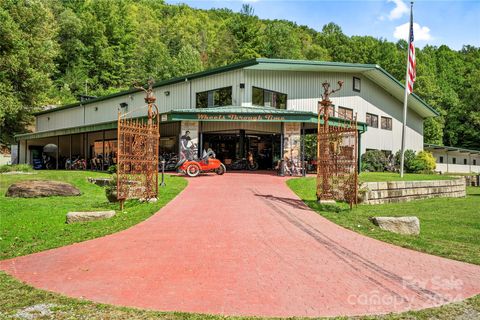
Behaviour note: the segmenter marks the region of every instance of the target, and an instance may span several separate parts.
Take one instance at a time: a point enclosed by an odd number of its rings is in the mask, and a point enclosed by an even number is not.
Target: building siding
[[[252,86],[288,94],[287,109],[317,112],[318,103],[322,98],[323,89],[321,84],[327,80],[335,89],[339,80],[344,81],[343,89],[333,95],[331,99],[336,108],[340,106],[353,109],[357,113],[358,121],[366,122],[366,112],[379,115],[379,128],[369,127],[367,131],[363,136],[362,153],[367,149],[389,150],[394,152],[401,149],[402,115],[403,104],[373,82],[359,74],[282,71],[244,70],[246,83],[244,106],[252,105]],[[423,119],[417,114],[409,110],[407,118],[407,130],[406,149],[423,150]],[[386,130],[380,128],[381,115],[392,118],[392,131]],[[353,91],[353,76],[361,79],[361,92]]]

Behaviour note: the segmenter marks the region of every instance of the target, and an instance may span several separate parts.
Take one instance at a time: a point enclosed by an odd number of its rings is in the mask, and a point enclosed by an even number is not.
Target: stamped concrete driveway
[[[151,218],[125,231],[101,238],[31,255],[0,262],[0,269],[36,287],[98,302],[166,311],[180,311],[232,315],[284,316],[324,316],[374,314],[425,308],[463,299],[480,293],[480,267],[408,250],[365,237],[337,226],[307,208],[285,185],[285,179],[270,175],[228,173],[223,176],[209,175],[190,179],[188,187],[175,199]]]

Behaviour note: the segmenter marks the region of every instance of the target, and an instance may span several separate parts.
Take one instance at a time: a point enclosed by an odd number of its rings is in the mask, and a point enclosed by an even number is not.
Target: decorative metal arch
[[[128,118],[132,113],[139,110],[139,108],[123,114],[119,112],[118,117],[118,141],[117,164],[117,198],[120,202],[122,210],[124,201],[128,199],[142,199],[149,200],[157,197],[158,193],[158,153],[160,133],[159,132],[159,123],[158,108],[155,103],[156,99],[152,92],[153,81],[148,81],[148,89],[141,87],[136,87],[146,92],[145,103],[146,101],[148,109],[147,118]]]
[[[342,88],[343,82],[339,81],[339,88],[335,90],[330,90],[330,84],[326,82],[322,84],[324,91],[323,98],[318,107],[317,157],[317,188],[316,193],[318,202],[324,201],[339,200],[348,202],[351,207],[357,203],[358,181],[358,139],[357,116],[352,113],[351,117],[345,114],[339,114],[335,111],[329,98],[331,94],[336,92]],[[343,118],[337,126],[329,126],[329,117]]]

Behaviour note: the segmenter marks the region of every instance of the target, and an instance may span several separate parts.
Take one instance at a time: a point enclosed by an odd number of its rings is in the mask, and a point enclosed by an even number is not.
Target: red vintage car
[[[204,172],[214,172],[219,175],[223,175],[226,171],[225,165],[219,160],[215,158],[215,153],[209,151],[202,159],[194,160],[184,160],[179,162],[178,168],[184,173],[191,177],[195,177]]]

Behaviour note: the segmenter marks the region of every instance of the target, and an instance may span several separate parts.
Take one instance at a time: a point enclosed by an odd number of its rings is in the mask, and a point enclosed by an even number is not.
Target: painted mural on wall
[[[295,165],[299,166],[301,161],[301,132],[300,123],[284,123],[284,154],[285,160],[290,160],[295,163]]]
[[[188,121],[181,121],[181,128],[179,148],[179,158],[182,163],[185,160],[193,160],[197,158],[198,152],[198,122]]]

